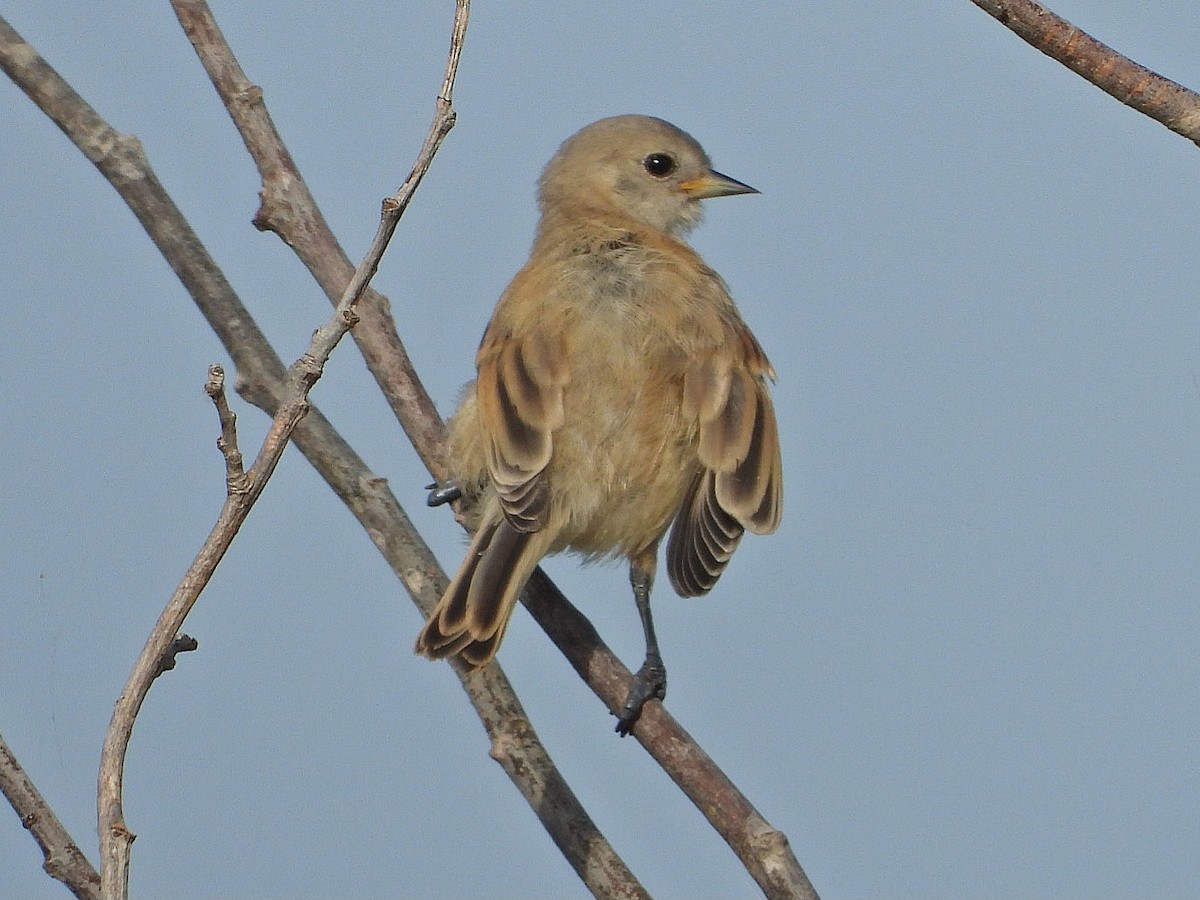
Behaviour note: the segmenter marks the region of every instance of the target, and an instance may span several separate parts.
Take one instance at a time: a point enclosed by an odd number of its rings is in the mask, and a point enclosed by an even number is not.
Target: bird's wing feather
[[[478,353],[477,400],[488,469],[506,517],[518,531],[536,531],[545,524],[548,511],[548,489],[543,474],[552,454],[554,431],[561,426],[563,418],[562,398],[567,372],[560,338],[545,331],[526,330],[519,337],[509,332],[495,333],[489,328]]]
[[[775,374],[761,348],[743,325],[737,335],[739,354],[730,355],[727,348],[698,356],[689,366],[684,378],[683,415],[698,425],[698,453],[701,469],[690,487],[674,523],[667,551],[668,573],[677,591],[685,597],[704,594],[714,586],[746,529],[762,534],[775,531],[782,513],[782,465],[778,428],[766,381]]]

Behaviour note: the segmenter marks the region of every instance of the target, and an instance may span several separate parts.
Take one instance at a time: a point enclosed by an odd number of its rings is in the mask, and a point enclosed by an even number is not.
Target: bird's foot
[[[455,480],[451,479],[444,482],[435,482],[426,486],[429,491],[427,498],[427,505],[433,508],[460,499],[462,495],[461,487]]]
[[[628,696],[619,716],[615,731],[623,737],[630,733],[640,716],[645,703],[652,699],[664,700],[667,683],[665,665],[659,660],[647,659],[634,677]]]

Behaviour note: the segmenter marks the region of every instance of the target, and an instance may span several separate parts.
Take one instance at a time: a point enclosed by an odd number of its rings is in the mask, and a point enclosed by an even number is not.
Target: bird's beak
[[[690,197],[696,200],[751,193],[760,193],[756,189],[735,179],[715,171],[710,171],[697,178],[681,182],[678,186]]]

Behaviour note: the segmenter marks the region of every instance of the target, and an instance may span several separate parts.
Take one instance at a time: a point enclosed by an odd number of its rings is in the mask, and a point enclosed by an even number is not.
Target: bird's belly
[[[671,522],[698,468],[694,432],[681,417],[682,369],[673,355],[633,344],[619,344],[615,350],[610,340],[608,348],[600,346],[591,359],[577,359],[579,376],[567,387],[563,400],[565,421],[554,437],[553,457],[547,471],[553,497],[560,506],[555,517],[563,523],[555,549],[569,548],[590,556],[633,555],[657,542]]]

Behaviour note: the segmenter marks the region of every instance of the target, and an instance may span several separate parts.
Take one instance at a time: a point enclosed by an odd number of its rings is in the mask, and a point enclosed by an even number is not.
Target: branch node
[[[250,493],[253,485],[253,480],[249,475],[244,472],[230,475],[227,479],[227,496],[244,496]],[[239,454],[239,462],[241,458]]]
[[[198,641],[187,634],[180,633],[169,645],[159,663],[155,676],[156,678],[164,672],[174,670],[176,663],[176,658],[179,653],[194,651],[198,649]]]
[[[251,84],[241,90],[234,93],[233,97],[236,102],[249,106],[261,103],[264,95],[263,89],[259,85]]]
[[[210,397],[214,397],[224,391],[225,373],[223,367],[218,364],[212,364],[208,370],[208,379],[205,385],[205,391]]]
[[[224,391],[225,375],[223,367],[215,363],[209,367],[205,391],[212,400],[218,413],[221,431],[217,441],[217,447],[226,461],[226,472],[227,492],[231,494],[239,492],[234,487],[244,479],[244,462],[238,446],[236,427],[236,416],[230,408]]]
[[[307,402],[304,398],[312,387],[322,376],[324,365],[324,361],[315,356],[312,352],[305,352],[292,364],[290,373],[293,384],[298,386],[296,393],[296,399],[300,406],[307,407]],[[318,339],[320,332],[319,328],[314,334],[314,342]],[[297,419],[303,416],[304,412],[300,412]]]
[[[489,757],[503,766],[515,756],[524,743],[528,741],[531,728],[527,719],[510,717],[496,723],[494,736],[489,749]]]

